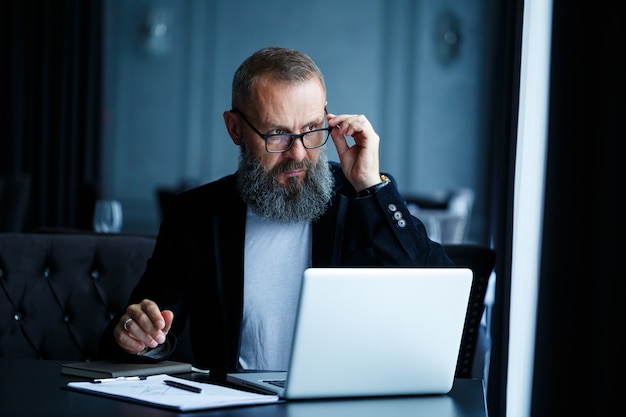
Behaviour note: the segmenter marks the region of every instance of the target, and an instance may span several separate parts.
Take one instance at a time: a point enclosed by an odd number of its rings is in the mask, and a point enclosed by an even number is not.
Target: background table
[[[274,404],[217,409],[194,412],[179,413],[168,410],[62,389],[68,382],[82,379],[59,374],[63,361],[24,360],[0,358],[0,417],[126,417],[219,416],[234,417],[238,416],[255,417],[352,417],[384,416],[389,417],[423,416],[434,417],[487,417],[482,380],[472,379],[457,379],[451,392],[444,396],[422,396],[336,400],[293,401]],[[201,380],[207,376],[195,374],[187,374],[189,378]]]

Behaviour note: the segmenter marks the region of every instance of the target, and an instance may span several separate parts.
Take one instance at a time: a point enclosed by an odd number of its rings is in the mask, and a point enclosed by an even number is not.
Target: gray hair
[[[241,64],[235,73],[232,84],[232,108],[246,109],[246,104],[252,100],[255,84],[261,76],[269,75],[273,81],[288,83],[304,82],[314,78],[318,79],[325,91],[325,84],[322,72],[309,56],[299,51],[281,47],[267,47],[254,53]]]

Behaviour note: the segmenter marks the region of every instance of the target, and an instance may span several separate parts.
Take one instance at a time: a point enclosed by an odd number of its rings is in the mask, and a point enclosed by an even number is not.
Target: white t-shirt
[[[259,218],[251,209],[247,211],[244,259],[244,307],[240,357],[240,363],[244,369],[267,370],[286,370],[288,366],[296,312],[303,271],[311,265],[311,222],[304,222],[284,224]]]

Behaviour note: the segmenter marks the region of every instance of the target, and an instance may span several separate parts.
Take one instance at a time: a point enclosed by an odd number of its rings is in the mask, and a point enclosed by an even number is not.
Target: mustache
[[[308,170],[313,169],[314,165],[311,161],[307,160],[299,161],[286,161],[276,166],[271,170],[270,175],[275,178],[280,174],[286,172],[296,170],[302,170],[300,169]]]

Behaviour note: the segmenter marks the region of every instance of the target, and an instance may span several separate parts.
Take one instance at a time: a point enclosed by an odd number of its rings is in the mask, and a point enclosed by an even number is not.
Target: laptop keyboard
[[[285,386],[285,379],[281,379],[277,380],[266,380],[262,381],[279,387],[284,388]]]

